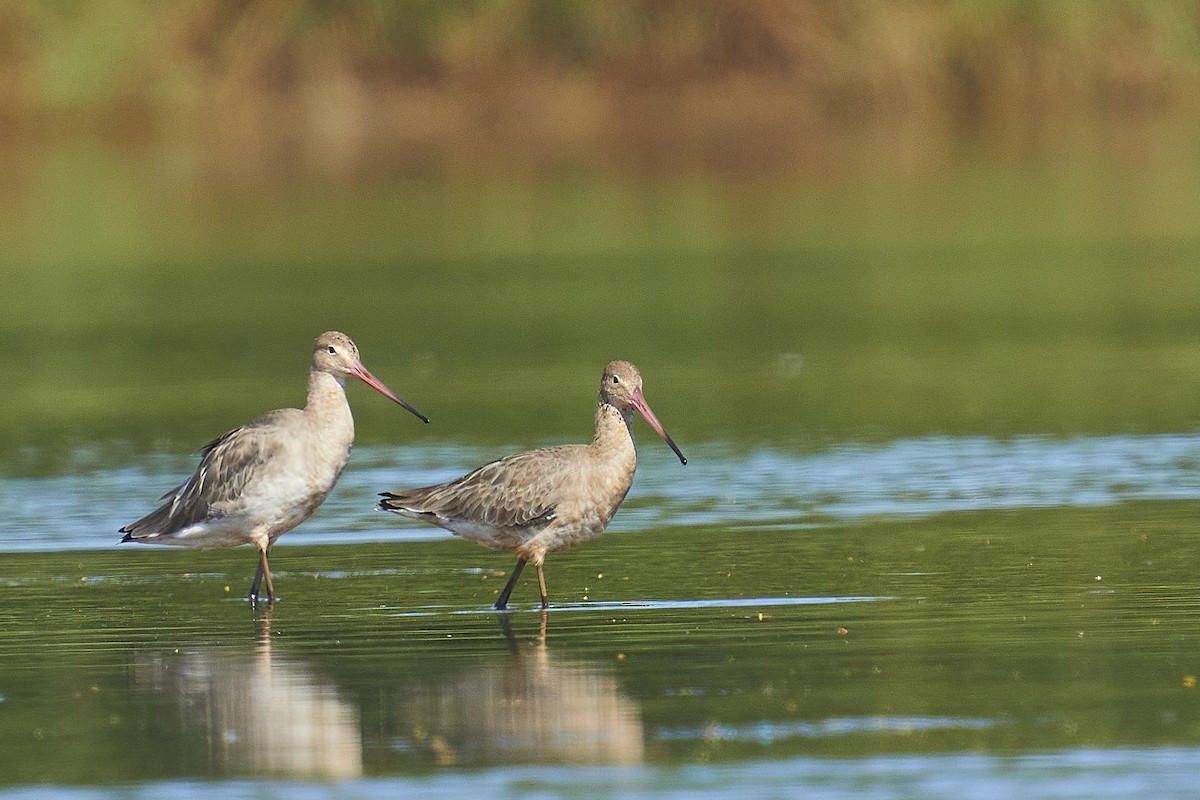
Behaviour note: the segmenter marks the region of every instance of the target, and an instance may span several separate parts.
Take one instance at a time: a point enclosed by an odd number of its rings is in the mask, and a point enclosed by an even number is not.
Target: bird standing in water
[[[419,489],[381,493],[380,508],[445,528],[458,535],[494,549],[513,551],[519,559],[494,608],[504,610],[512,590],[527,560],[537,567],[542,608],[549,606],[542,563],[548,553],[564,550],[602,534],[630,489],[636,466],[636,452],[632,429],[633,411],[638,412],[674,451],[684,465],[687,461],[651,410],[642,393],[642,375],[632,363],[615,360],[605,367],[600,384],[595,437],[591,444],[562,445],[516,454],[490,463],[454,481]]]
[[[305,409],[274,410],[204,445],[198,469],[188,480],[163,495],[163,506],[119,530],[126,534],[122,541],[197,547],[222,547],[251,543],[259,550],[259,563],[249,596],[252,605],[258,603],[260,582],[265,579],[268,603],[274,604],[275,596],[267,555],[277,538],[310,517],[332,489],[347,463],[354,436],[354,424],[346,393],[346,378],[357,378],[428,423],[427,418],[396,395],[365,368],[353,341],[343,333],[330,331],[317,338],[313,348]]]

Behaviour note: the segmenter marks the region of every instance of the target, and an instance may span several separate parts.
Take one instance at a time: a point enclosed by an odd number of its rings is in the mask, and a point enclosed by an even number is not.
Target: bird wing
[[[578,445],[564,445],[516,454],[487,464],[460,478],[443,484],[412,490],[382,493],[381,508],[423,518],[435,523],[439,520],[455,520],[502,528],[521,528],[543,524],[554,518],[555,511],[563,496],[563,488],[573,473],[583,447]]]
[[[167,535],[222,513],[222,507],[239,498],[262,464],[268,462],[281,446],[281,440],[271,434],[273,424],[293,409],[285,409],[266,414],[209,442],[200,449],[201,461],[195,472],[188,480],[164,494],[160,499],[167,501],[145,517],[120,529],[127,541]]]

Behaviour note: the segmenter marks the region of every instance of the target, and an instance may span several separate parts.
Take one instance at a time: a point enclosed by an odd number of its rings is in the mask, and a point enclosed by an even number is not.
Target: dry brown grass
[[[1041,128],[1074,117],[1102,115],[1148,116],[1193,110],[1200,93],[1200,6],[1196,2],[978,3],[919,0],[824,2],[817,0],[632,0],[622,3],[515,0],[394,4],[361,1],[342,3],[210,0],[161,4],[128,0],[60,5],[18,0],[0,8],[0,141],[23,142],[87,135],[132,144],[166,139],[201,144],[220,168],[239,174],[283,153],[332,173],[465,168],[498,159],[538,166],[576,158],[634,160],[641,169],[681,160],[691,164],[773,169],[786,164],[815,164],[847,127],[930,132],[967,128]]]

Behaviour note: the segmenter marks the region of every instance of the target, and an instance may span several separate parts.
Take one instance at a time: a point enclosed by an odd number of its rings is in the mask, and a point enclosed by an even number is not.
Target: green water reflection
[[[388,469],[423,470],[387,448],[465,446],[479,453],[589,438],[598,370],[613,357],[638,362],[654,410],[694,463],[644,466],[618,525],[662,505],[666,521],[613,533],[548,563],[553,608],[542,626],[530,585],[519,586],[509,618],[487,612],[511,559],[447,537],[419,542],[281,547],[271,556],[282,601],[268,619],[254,618],[242,599],[254,563],[251,552],[114,549],[0,555],[0,783],[115,785],[173,778],[261,777],[324,780],[546,763],[681,765],[819,756],[1192,747],[1200,740],[1194,524],[1199,514],[1186,446],[1168,471],[1174,500],[901,517],[817,516],[840,497],[794,499],[786,480],[838,462],[839,446],[878,442],[885,457],[848,462],[886,469],[888,443],[970,435],[988,440],[1195,431],[1200,370],[1200,171],[1190,131],[1148,152],[1116,158],[1114,144],[1088,139],[1055,158],[999,161],[969,150],[924,173],[865,167],[822,176],[762,178],[495,175],[383,181],[352,192],[307,180],[240,191],[172,171],[170,153],[54,152],[16,166],[0,225],[6,305],[0,324],[14,366],[0,390],[0,491],[46,506],[21,513],[72,529],[68,543],[91,537],[132,485],[154,484],[143,506],[180,477],[174,457],[270,408],[301,403],[311,338],[330,327],[351,333],[371,370],[434,420],[420,427],[372,394],[351,387],[360,444],[343,485],[310,526],[371,532],[384,524],[351,516],[350,506],[393,483]],[[1003,471],[1074,458],[1069,497],[1087,497],[1087,453],[1111,453],[1088,444],[1071,450],[1000,448],[972,463]],[[785,485],[738,493],[755,476],[731,475],[761,453],[829,453],[828,459],[766,473]],[[874,499],[898,487],[954,503],[927,482],[873,481]],[[1098,481],[1139,465],[1135,442]],[[677,498],[683,477],[699,473],[705,496]],[[1024,481],[1003,499],[1037,505]],[[729,523],[685,525],[672,518],[690,514]],[[744,500],[752,495],[774,505],[771,516]],[[843,501],[854,476],[830,483]],[[962,483],[986,497],[985,477]],[[1105,483],[1097,495],[1129,497]]]
[[[668,529],[608,537],[553,560],[548,572],[564,600],[542,620],[532,596],[518,596],[525,610],[501,616],[486,610],[499,586],[497,556],[456,541],[400,545],[282,548],[276,555],[282,601],[272,614],[255,618],[238,595],[247,575],[246,552],[125,551],[0,556],[0,579],[22,602],[4,604],[0,637],[0,740],[6,784],[46,781],[91,784],[185,776],[329,778],[421,772],[439,767],[545,763],[678,764],[756,757],[967,751],[1013,753],[1049,748],[1193,745],[1200,736],[1194,543],[1188,540],[1196,504],[1148,503],[1111,508],[946,515],[923,521],[880,522],[796,533]]]
[[[597,371],[616,356],[638,362],[658,414],[681,439],[784,443],[947,433],[1013,434],[1188,430],[1198,418],[1192,397],[1200,379],[1200,272],[1199,164],[1186,143],[1166,136],[1157,149],[1132,157],[1084,136],[1075,151],[1015,162],[952,152],[936,171],[904,173],[883,162],[832,176],[761,178],[679,176],[644,179],[592,174],[403,180],[342,191],[316,182],[239,191],[168,171],[171,154],[68,151],[19,164],[18,212],[0,222],[7,303],[0,330],[21,358],[22,378],[0,385],[0,467],[56,469],[79,442],[119,439],[143,451],[193,447],[267,409],[301,402],[308,344],[322,329],[345,329],[360,343],[366,364],[435,420],[427,431],[402,426],[387,405],[355,391],[360,441],[400,443],[417,436],[471,443],[519,444],[587,437]]]

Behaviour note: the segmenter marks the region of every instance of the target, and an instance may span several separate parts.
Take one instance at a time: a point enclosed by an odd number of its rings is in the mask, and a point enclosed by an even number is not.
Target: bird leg
[[[261,563],[267,588],[268,604],[273,607],[276,598],[274,593],[273,586],[272,575],[270,571],[267,559],[267,552],[264,548],[261,555]]]
[[[260,560],[253,580],[250,589],[248,598],[252,606],[257,605],[258,599],[258,590],[263,573],[262,561],[260,555]]]
[[[543,567],[543,563],[539,561],[536,565],[541,597],[541,605],[542,609],[548,608],[548,597],[544,575]]]
[[[508,599],[519,577],[526,562],[524,558],[518,560],[506,585],[502,591],[494,606],[494,610],[506,610]]]
[[[257,605],[259,598],[259,592],[260,582],[265,578],[267,592],[268,604],[273,606],[275,598],[273,587],[272,576],[269,568],[266,548],[260,548],[260,557],[259,562],[254,579],[251,586],[249,598],[252,605]]]

